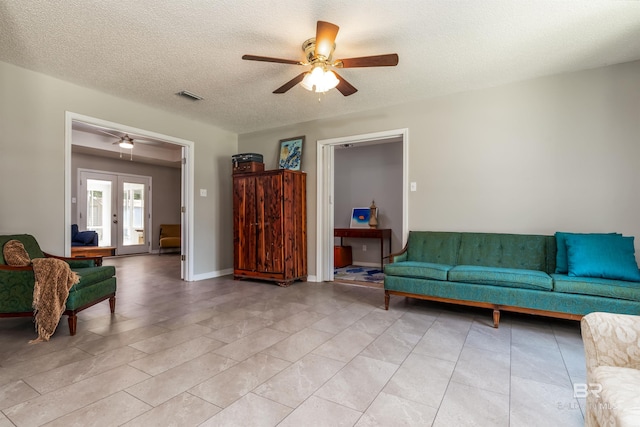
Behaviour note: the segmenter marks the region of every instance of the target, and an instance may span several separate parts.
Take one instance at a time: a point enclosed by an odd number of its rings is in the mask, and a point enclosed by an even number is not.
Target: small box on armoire
[[[232,156],[233,169],[232,173],[235,174],[242,173],[259,172],[264,171],[263,155],[256,153],[241,153]]]
[[[264,163],[254,162],[246,162],[242,163],[233,163],[233,174],[237,174],[255,172],[259,172],[264,171]]]

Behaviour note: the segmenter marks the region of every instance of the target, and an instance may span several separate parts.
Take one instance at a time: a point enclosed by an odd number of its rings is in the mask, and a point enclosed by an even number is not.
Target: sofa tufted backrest
[[[457,261],[457,265],[479,265],[491,267],[512,268],[544,271],[552,274],[555,266],[554,236],[510,234],[490,233],[462,233]]]
[[[409,233],[407,261],[418,261],[442,264],[451,265],[455,265],[457,259],[461,233],[453,232],[413,231]]]
[[[32,235],[26,234],[19,235],[0,235],[0,265],[6,265],[3,253],[3,249],[6,242],[10,240],[18,240],[23,243],[24,246],[31,259],[38,258],[43,258],[44,254],[38,244],[36,240]]]

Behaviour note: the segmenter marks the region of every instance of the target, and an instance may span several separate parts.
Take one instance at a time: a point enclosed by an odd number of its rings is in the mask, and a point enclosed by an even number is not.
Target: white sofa
[[[587,390],[585,426],[640,426],[640,316],[593,312],[583,317],[581,321],[582,338],[584,343],[587,373]]]

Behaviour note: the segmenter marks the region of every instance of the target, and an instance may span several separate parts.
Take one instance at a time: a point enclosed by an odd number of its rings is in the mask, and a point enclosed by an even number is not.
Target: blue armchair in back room
[[[97,232],[93,231],[78,231],[78,227],[77,224],[73,224],[71,230],[71,246],[98,246],[98,236]]]

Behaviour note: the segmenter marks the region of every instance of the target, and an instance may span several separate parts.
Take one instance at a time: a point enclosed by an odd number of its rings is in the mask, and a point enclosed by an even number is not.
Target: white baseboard
[[[366,262],[359,262],[355,261],[352,265],[356,266],[371,267],[376,267],[382,269],[380,265],[381,264],[376,263]]]
[[[195,275],[192,277],[194,281],[204,280],[233,274],[233,268],[227,269]],[[306,277],[308,282],[318,282],[316,275],[310,275]]]
[[[218,271],[210,272],[194,275],[192,277],[193,281],[196,281],[210,279],[233,274],[233,268],[229,268],[229,269],[220,270]]]

